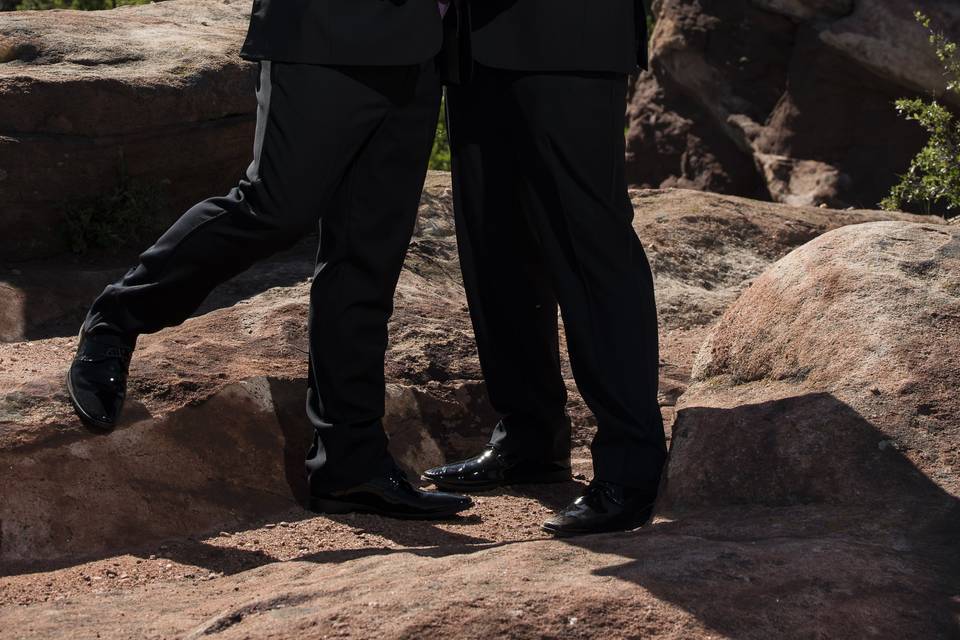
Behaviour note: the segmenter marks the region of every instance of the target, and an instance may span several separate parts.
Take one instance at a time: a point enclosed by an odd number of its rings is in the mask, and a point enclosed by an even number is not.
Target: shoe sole
[[[654,505],[650,504],[642,509],[643,515],[636,518],[629,523],[622,525],[612,525],[596,529],[565,529],[558,527],[553,527],[548,523],[544,523],[541,527],[542,530],[558,538],[567,538],[595,534],[622,532],[631,531],[643,527],[650,521],[653,511]]]
[[[566,471],[548,474],[510,479],[498,482],[491,482],[481,483],[471,482],[459,483],[455,481],[450,482],[422,475],[420,479],[434,484],[439,489],[445,491],[452,491],[462,493],[473,493],[490,491],[500,488],[519,485],[554,484],[572,481],[572,472]]]
[[[107,433],[114,431],[115,425],[97,420],[85,412],[80,405],[75,395],[69,370],[66,376],[66,386],[71,403],[76,414],[82,423],[89,428],[98,432]]]
[[[431,513],[414,514],[393,512],[372,508],[366,505],[335,500],[311,498],[309,505],[310,510],[319,514],[339,515],[353,513],[371,514],[395,519],[410,520],[437,520],[448,519],[472,507],[472,502],[464,507],[453,510]]]

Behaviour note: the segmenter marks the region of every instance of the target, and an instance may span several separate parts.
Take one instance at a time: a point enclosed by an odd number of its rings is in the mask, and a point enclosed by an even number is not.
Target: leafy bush
[[[960,213],[960,120],[951,111],[934,99],[928,102],[921,99],[901,99],[896,102],[897,111],[908,120],[915,121],[929,133],[929,142],[912,161],[907,173],[892,190],[890,195],[880,203],[882,208],[889,210],[901,210],[911,206],[919,206],[924,212],[945,212],[948,218]],[[930,32],[930,41],[950,80],[946,90],[960,96],[960,47],[940,32],[933,29],[929,18],[918,11],[916,17]]]

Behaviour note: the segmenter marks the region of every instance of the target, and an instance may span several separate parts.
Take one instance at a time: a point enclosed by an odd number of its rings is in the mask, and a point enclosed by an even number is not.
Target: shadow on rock
[[[569,539],[569,543],[594,552],[622,556],[624,560],[593,572],[641,585],[657,597],[689,611],[710,628],[732,637],[958,637],[960,578],[960,500],[943,490],[893,447],[883,445],[889,438],[868,420],[830,394],[816,393],[726,409],[694,407],[683,410],[678,418],[667,476],[653,523],[635,533]]]
[[[137,261],[137,255],[129,250],[118,255],[92,258],[86,263],[80,258],[70,255],[20,264],[13,270],[0,265],[0,288],[8,288],[10,297],[6,310],[0,311],[0,342],[10,342],[76,335],[91,304],[107,285],[116,281]],[[196,317],[218,309],[229,307],[273,287],[292,286],[313,276],[313,265],[317,239],[311,236],[294,247],[258,264],[215,289],[190,317]]]
[[[562,483],[527,485],[513,485],[489,493],[484,495],[496,496],[509,495],[519,496],[535,500],[544,506],[555,511],[565,507],[582,494],[585,484],[574,480]]]

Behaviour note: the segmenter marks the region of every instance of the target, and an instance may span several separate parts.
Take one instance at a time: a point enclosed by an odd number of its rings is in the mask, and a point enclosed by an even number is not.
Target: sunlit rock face
[[[790,204],[873,207],[884,197],[925,141],[923,130],[898,116],[892,103],[900,97],[944,95],[947,79],[928,42],[927,33],[912,15],[917,8],[929,14],[938,28],[960,41],[960,5],[932,0],[905,2],[899,0],[657,0],[657,27],[653,36],[651,70],[636,82],[629,110],[628,161],[631,182],[644,186],[680,186],[769,199]],[[954,95],[943,98],[960,108]]]

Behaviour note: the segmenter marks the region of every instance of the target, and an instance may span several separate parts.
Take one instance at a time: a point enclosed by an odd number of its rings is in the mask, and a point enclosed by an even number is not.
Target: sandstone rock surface
[[[63,397],[61,377],[73,349],[72,337],[0,344],[0,638],[99,637],[501,637],[664,638],[955,637],[957,596],[956,425],[938,411],[917,412],[920,427],[878,435],[876,393],[856,406],[858,372],[849,374],[851,397],[817,387],[808,406],[781,405],[760,382],[753,395],[723,394],[735,413],[767,401],[760,437],[737,441],[746,453],[732,461],[708,412],[707,446],[697,446],[696,416],[727,384],[701,359],[694,387],[683,399],[671,471],[692,466],[686,485],[671,475],[655,522],[639,532],[562,541],[545,539],[538,524],[577,494],[589,472],[590,419],[578,396],[573,395],[575,483],[504,490],[482,495],[465,517],[441,523],[408,523],[361,515],[316,517],[300,508],[303,446],[309,433],[303,417],[306,286],[291,254],[275,265],[281,286],[250,295],[271,284],[269,268],[226,285],[234,291],[182,326],[143,338],[135,360],[127,421],[108,437],[86,433],[77,425]],[[897,303],[909,312],[900,321],[885,311],[875,327],[907,332],[904,349],[936,326],[932,317],[910,328],[926,308],[954,322],[955,245],[957,227],[914,216],[790,207],[692,191],[633,191],[637,229],[649,251],[659,287],[663,346],[662,402],[667,414],[690,379],[694,356],[706,335],[741,335],[724,311],[732,304],[749,318],[741,333],[769,334],[772,342],[754,364],[781,371],[775,345],[787,342],[770,296],[752,297],[754,290],[810,290],[811,309],[794,297],[797,319],[838,309],[862,321],[859,334],[840,322],[832,336],[852,335],[843,365],[806,378],[821,381],[861,360],[875,362],[871,315],[857,310]],[[417,231],[400,284],[388,358],[387,426],[397,458],[414,471],[477,446],[490,426],[457,265],[448,177],[432,173],[423,197]],[[903,400],[902,417],[932,398],[935,379],[927,376]],[[831,265],[836,307],[818,304],[820,264]],[[810,463],[811,432],[823,436],[812,454],[834,454],[820,477]],[[798,255],[819,257],[812,270],[781,267]],[[836,432],[803,417],[823,414],[851,429]],[[303,275],[310,273],[309,241],[302,249]],[[956,332],[945,331],[940,339],[950,354]],[[890,237],[864,233],[873,228],[897,230]],[[772,269],[771,263],[812,240]],[[843,423],[851,410],[863,415]]]
[[[960,232],[953,226],[891,221],[849,226],[825,234],[795,250],[763,273],[713,326],[697,358],[691,386],[678,402],[666,484],[657,507],[659,516],[685,526],[693,522],[710,523],[709,528],[741,531],[743,513],[767,513],[785,535],[847,537],[916,561],[912,575],[942,582],[940,626],[919,634],[952,638],[958,633],[955,604],[960,581],[960,411],[956,391],[960,386]]]
[[[0,222],[0,257],[5,262],[54,255],[69,247],[64,220],[65,206],[115,191],[122,176],[148,187],[147,192],[165,197],[155,222],[161,227],[180,214],[182,209],[207,196],[224,192],[238,180],[250,159],[256,103],[254,93],[256,67],[237,57],[249,17],[250,3],[240,0],[180,0],[101,11],[24,11],[0,13],[0,199],[5,207]]]
[[[770,199],[787,204],[873,207],[884,197],[926,139],[920,128],[899,118],[892,105],[896,98],[945,94],[946,78],[927,41],[927,34],[912,16],[917,8],[930,15],[937,27],[960,41],[960,6],[936,0],[826,0],[808,3],[791,0],[656,0],[657,25],[652,42],[651,71],[638,79],[629,109],[628,162],[631,182],[641,186],[677,186]],[[943,98],[960,107],[949,94]]]
[[[414,639],[428,637],[541,639],[546,638],[655,638],[668,640],[735,638],[956,638],[950,568],[927,561],[917,554],[830,533],[819,536],[800,535],[769,520],[742,521],[749,533],[705,530],[659,522],[633,534],[594,536],[568,542],[543,539],[519,542],[507,539],[491,545],[448,545],[401,549],[388,543],[385,547],[322,551],[284,562],[258,560],[253,568],[222,574],[214,540],[203,545],[212,556],[185,567],[177,562],[159,582],[130,588],[117,574],[133,565],[143,572],[169,558],[133,563],[79,568],[91,580],[58,601],[0,608],[0,636],[30,639],[50,638],[69,628],[72,637],[225,638],[349,637]],[[429,537],[430,526],[412,522],[407,528],[413,540]],[[371,537],[378,531],[369,521],[354,520]],[[302,524],[293,529],[304,536]]]
[[[60,561],[163,538],[180,532],[203,533],[223,527],[237,527],[292,507],[303,492],[301,458],[310,431],[303,416],[308,282],[314,248],[309,240],[294,253],[228,283],[199,315],[184,325],[142,338],[131,372],[131,391],[124,427],[108,437],[98,437],[81,430],[67,403],[61,379],[74,349],[73,336],[0,345],[0,562]],[[494,420],[485,404],[456,253],[448,174],[431,173],[423,195],[415,238],[399,286],[387,365],[389,386],[387,423],[399,461],[415,472],[479,446]],[[709,325],[766,266],[793,248],[836,226],[883,219],[888,214],[801,209],[697,192],[634,192],[637,231],[648,247],[657,280],[663,330],[662,402],[669,422],[672,406],[688,382],[693,357]],[[594,424],[567,370],[578,457],[586,464]],[[71,490],[53,494],[50,489],[67,484]],[[67,311],[84,306],[75,296]],[[87,294],[87,300],[105,285],[100,282]],[[90,521],[90,511],[103,514]]]
[[[711,330],[695,362],[692,386],[680,401],[666,502],[685,509],[700,504],[840,504],[870,507],[879,516],[891,509],[912,526],[924,526],[946,516],[957,519],[960,493],[960,405],[955,391],[960,387],[960,235],[953,226],[891,221],[851,226],[829,232],[789,254],[757,278]]]

